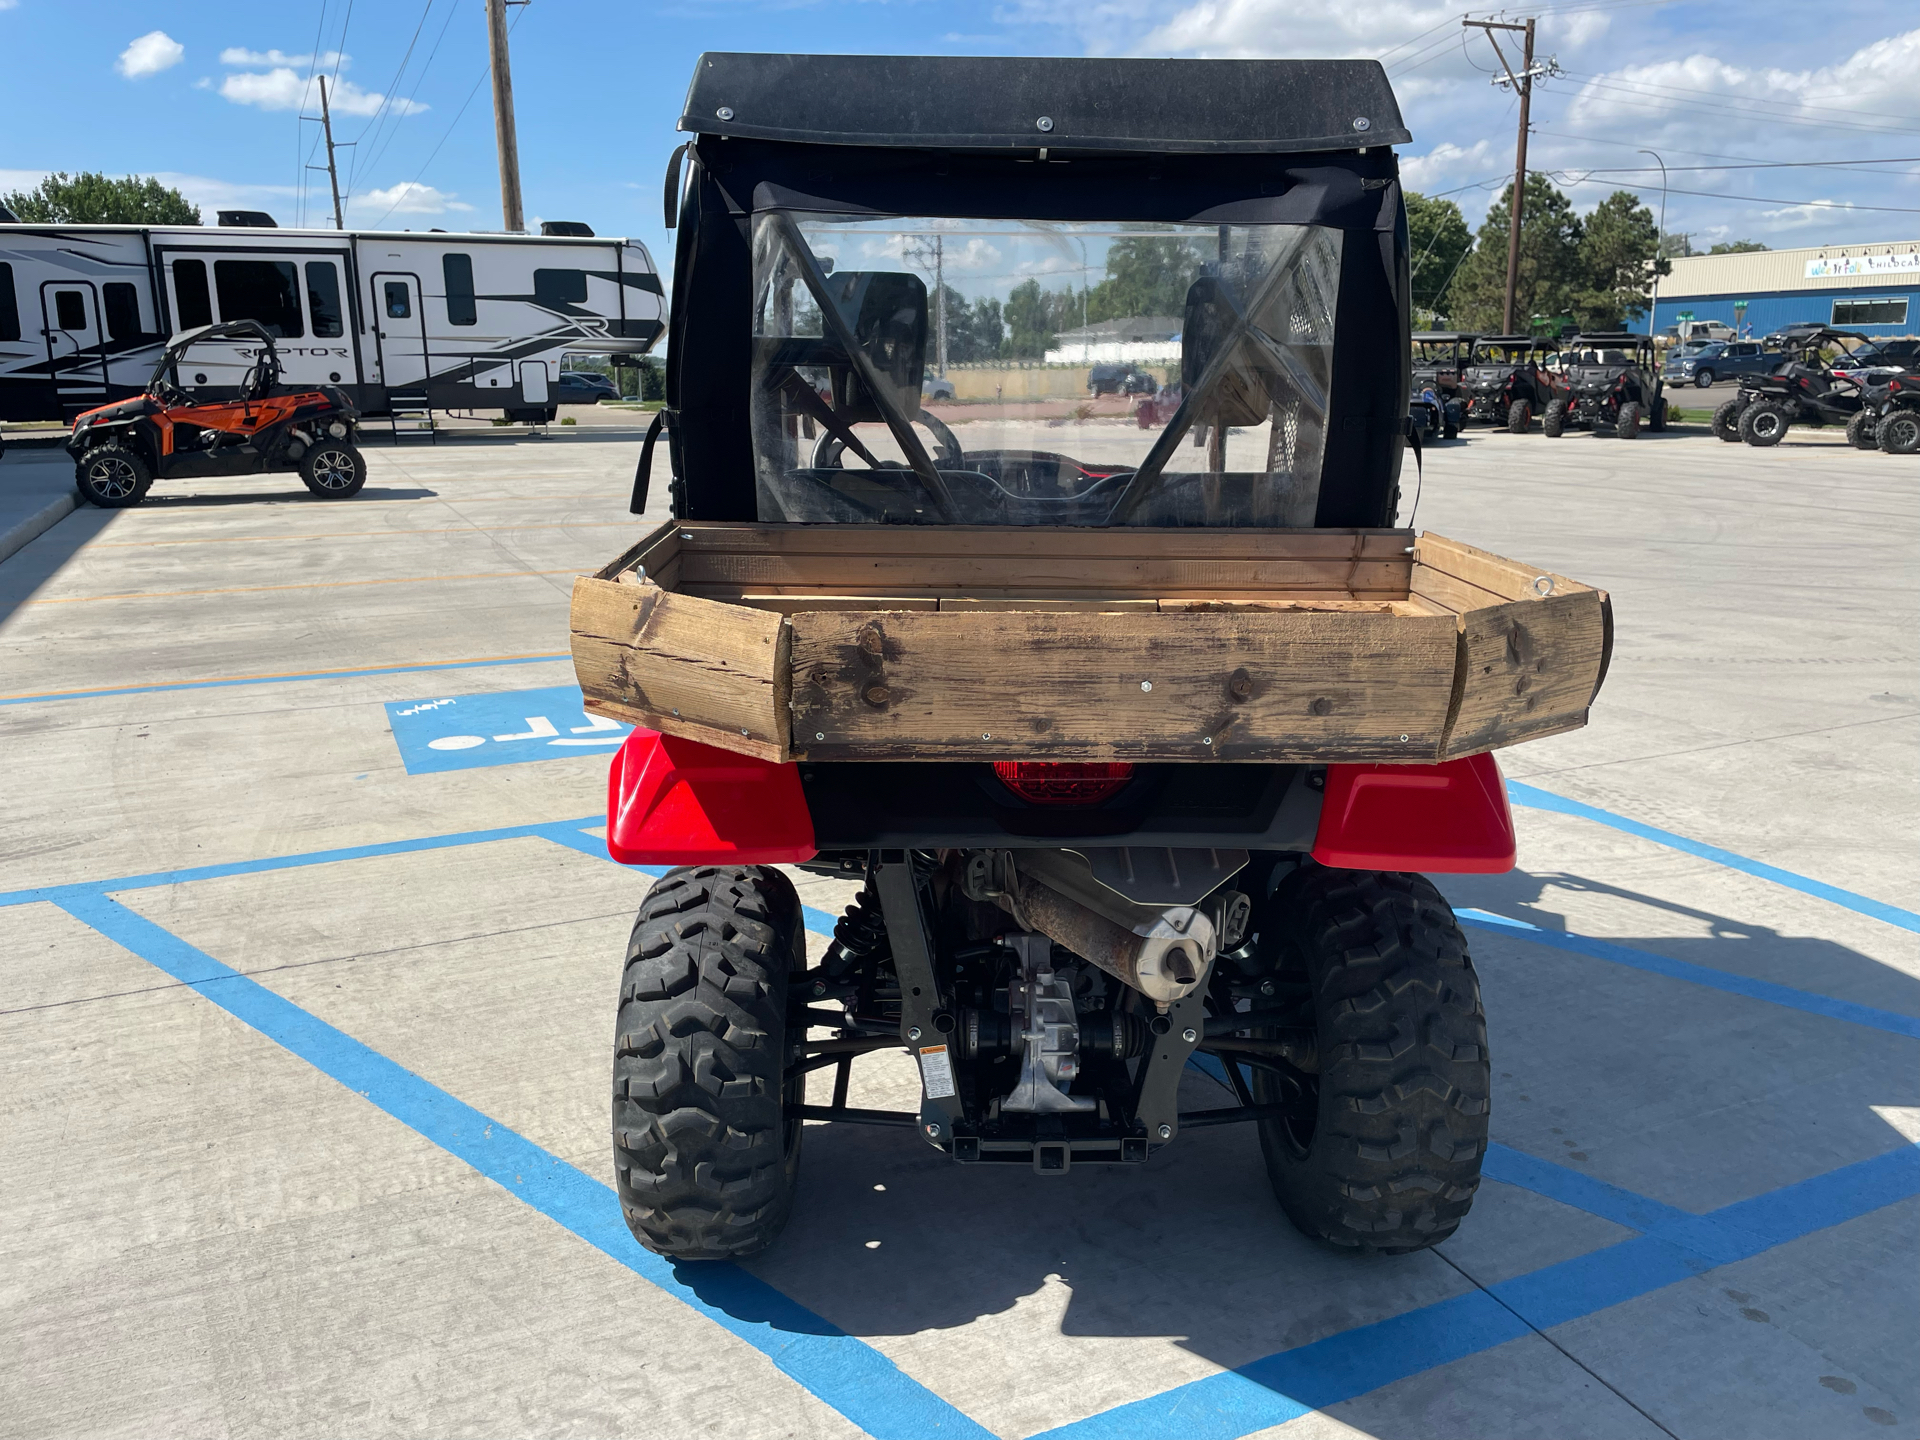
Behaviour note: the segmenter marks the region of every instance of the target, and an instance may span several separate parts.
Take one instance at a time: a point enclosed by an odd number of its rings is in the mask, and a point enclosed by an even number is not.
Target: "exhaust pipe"
[[[1026,924],[1164,1007],[1196,990],[1206,975],[1216,950],[1216,930],[1208,913],[1190,906],[1173,906],[1145,915],[1130,929],[1029,875],[1019,876],[1018,907]]]

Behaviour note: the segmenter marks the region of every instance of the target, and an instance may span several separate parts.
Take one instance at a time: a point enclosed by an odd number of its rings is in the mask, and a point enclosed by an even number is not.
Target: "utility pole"
[[[1462,20],[1463,28],[1481,28],[1486,32],[1505,73],[1492,81],[1497,86],[1512,86],[1519,97],[1519,114],[1515,172],[1510,218],[1509,250],[1502,329],[1509,334],[1515,333],[1514,327],[1526,167],[1531,90],[1533,79],[1559,73],[1557,62],[1552,60],[1537,69],[1534,63],[1535,19],[1529,18],[1520,24],[1485,21]],[[1495,31],[1524,32],[1523,69],[1517,76],[1507,63],[1494,35]]]
[[[525,228],[521,194],[505,9],[514,0],[486,0],[491,75],[501,187],[504,230],[520,233]]]
[[[322,121],[327,151],[327,168],[330,181],[336,230],[344,230],[342,201],[339,186],[335,156],[335,146],[331,129],[326,76],[322,73],[319,77],[319,89],[322,111]]]
[[[944,260],[944,235],[935,235],[936,312],[936,354],[937,374],[944,378],[947,372],[948,354],[947,304],[945,294],[943,264]]]

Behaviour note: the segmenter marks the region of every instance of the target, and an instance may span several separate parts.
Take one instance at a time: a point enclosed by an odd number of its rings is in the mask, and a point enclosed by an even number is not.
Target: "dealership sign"
[[[1831,278],[1913,272],[1920,272],[1920,249],[1873,255],[1819,257],[1806,262],[1805,278]]]

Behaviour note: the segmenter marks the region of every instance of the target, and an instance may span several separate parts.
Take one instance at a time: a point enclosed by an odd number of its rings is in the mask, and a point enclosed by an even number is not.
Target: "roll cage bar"
[[[218,322],[178,332],[169,339],[149,380],[147,388],[149,393],[177,363],[187,350],[197,343],[228,339],[250,339],[262,344],[266,353],[260,358],[272,376],[277,377],[280,372],[273,337],[259,321],[248,319]]]

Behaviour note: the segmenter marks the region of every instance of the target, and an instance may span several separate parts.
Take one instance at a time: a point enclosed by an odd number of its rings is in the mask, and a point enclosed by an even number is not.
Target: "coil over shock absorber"
[[[835,925],[832,944],[821,962],[828,975],[836,979],[855,969],[889,957],[890,949],[884,918],[876,889],[870,879]]]

